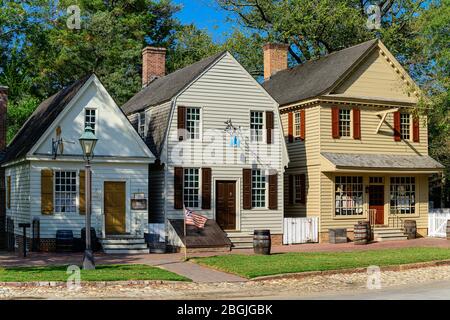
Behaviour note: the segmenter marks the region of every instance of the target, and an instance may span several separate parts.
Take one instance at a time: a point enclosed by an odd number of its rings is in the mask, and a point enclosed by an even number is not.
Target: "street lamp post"
[[[95,269],[95,265],[93,252],[91,246],[91,178],[91,168],[90,161],[93,157],[94,153],[93,153],[97,140],[92,128],[89,126],[87,126],[84,132],[79,139],[79,141],[83,151],[83,156],[86,161],[85,164],[85,198],[86,212],[85,216],[86,220],[85,226],[86,232],[86,246],[83,261],[83,269],[88,270]]]

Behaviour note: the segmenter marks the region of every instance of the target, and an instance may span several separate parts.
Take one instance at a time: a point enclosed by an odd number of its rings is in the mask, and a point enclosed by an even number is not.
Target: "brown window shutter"
[[[299,200],[300,203],[305,204],[306,202],[306,176],[305,174],[301,174],[300,177],[300,182],[301,194],[301,198]]]
[[[53,214],[53,171],[50,169],[42,169],[41,172],[41,210],[42,214],[44,214],[48,215]]]
[[[202,192],[201,190],[202,198],[202,209],[211,209],[211,168],[202,168]]]
[[[289,191],[288,189],[289,200],[289,204],[294,204],[294,175],[289,175],[289,181],[288,185]]]
[[[84,215],[86,212],[85,191],[85,172],[84,170],[80,170],[79,175],[79,214]]]
[[[278,194],[278,188],[277,179],[278,175],[276,174],[271,174],[273,175],[269,175],[269,204],[268,206],[270,210],[275,210],[278,208],[277,204]]]
[[[10,209],[11,207],[11,176],[7,176],[7,208]]]
[[[305,134],[306,124],[305,113],[306,115],[305,109],[302,109],[300,112],[300,138],[301,140],[305,140]]]
[[[400,126],[400,112],[398,111],[396,112],[394,112],[394,140],[397,141],[401,141]]]
[[[361,139],[361,126],[360,113],[360,109],[358,108],[354,108],[353,111],[353,138],[359,140]]]
[[[288,115],[288,142],[292,142],[294,141],[293,130],[293,112],[289,112]]]
[[[332,136],[335,140],[336,139],[340,138],[339,127],[339,108],[337,107],[333,107],[332,110]]]
[[[184,169],[181,167],[175,167],[174,170],[174,208],[177,209],[182,209],[183,207],[183,185]]]
[[[243,208],[246,209],[251,209],[252,207],[252,192],[251,188],[252,178],[252,169],[243,169]]]
[[[185,140],[186,120],[186,107],[180,106],[178,106],[177,118],[177,122],[178,136],[179,141],[181,141]]]
[[[267,144],[271,144],[273,143],[273,139],[274,121],[274,112],[270,111],[266,111],[266,126],[267,140]]]
[[[420,121],[418,117],[414,117],[413,120],[413,142],[420,142],[420,128],[419,130],[420,125]]]

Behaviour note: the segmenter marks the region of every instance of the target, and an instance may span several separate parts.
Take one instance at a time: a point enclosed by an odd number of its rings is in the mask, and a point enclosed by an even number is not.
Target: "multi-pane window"
[[[294,115],[294,136],[295,138],[299,138],[301,135],[301,113],[299,112],[295,112]]]
[[[337,216],[362,215],[363,213],[363,184],[361,176],[335,176],[335,213]]]
[[[199,168],[184,168],[184,186],[183,191],[184,203],[186,207],[191,208],[199,208]]]
[[[189,139],[200,139],[200,108],[187,108],[186,119],[186,129],[188,133],[188,135],[187,135]]]
[[[351,113],[349,109],[340,109],[339,112],[339,133],[341,137],[350,136],[351,134],[350,130],[351,124]]]
[[[415,214],[415,177],[390,177],[390,210],[391,214]]]
[[[296,203],[300,203],[304,202],[305,196],[303,193],[305,192],[305,182],[304,175],[295,175],[294,178],[294,191],[295,201]]]
[[[72,213],[76,212],[77,186],[77,182],[76,171],[55,171],[55,181],[54,185],[55,199],[55,213]]]
[[[250,139],[252,142],[256,142],[263,141],[263,124],[264,126],[263,119],[263,114],[265,114],[261,111],[251,111],[250,118]]]
[[[145,111],[138,113],[138,133],[141,137],[145,137],[145,131],[146,115]]]
[[[262,208],[266,206],[266,178],[263,171],[259,169],[253,169],[252,172],[252,207],[257,208]]]
[[[96,126],[96,110],[94,109],[85,109],[85,129],[88,125],[89,126],[93,129],[94,134],[95,134]]]
[[[384,184],[384,181],[383,177],[378,176],[374,177],[376,176],[372,177],[369,177],[369,183],[372,184]]]
[[[400,131],[401,139],[407,140],[410,139],[410,114],[408,113],[401,113],[400,116]]]

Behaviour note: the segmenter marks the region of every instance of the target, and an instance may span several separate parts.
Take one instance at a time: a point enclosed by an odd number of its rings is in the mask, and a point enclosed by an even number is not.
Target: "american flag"
[[[188,225],[194,225],[198,228],[204,228],[204,226],[208,218],[205,217],[201,215],[195,213],[191,210],[187,208],[184,209],[185,224]]]

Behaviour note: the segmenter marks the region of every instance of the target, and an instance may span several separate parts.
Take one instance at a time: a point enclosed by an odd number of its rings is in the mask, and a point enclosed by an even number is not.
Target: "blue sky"
[[[200,29],[207,30],[213,37],[214,41],[221,41],[224,33],[231,31],[233,27],[233,23],[227,21],[227,17],[229,17],[229,13],[218,6],[215,0],[173,0],[174,3],[183,5],[183,8],[176,16],[185,24],[193,23]]]

